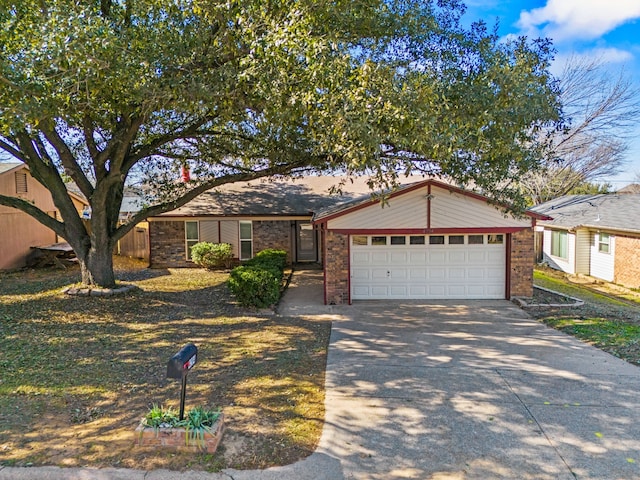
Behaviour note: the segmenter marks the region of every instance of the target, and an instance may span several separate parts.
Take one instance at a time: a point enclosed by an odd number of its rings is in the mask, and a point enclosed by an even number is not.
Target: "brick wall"
[[[349,300],[349,273],[348,250],[348,237],[347,235],[326,231],[324,239],[324,250],[326,289],[326,300],[328,304],[347,304]]]
[[[185,245],[185,226],[184,221],[154,221],[149,223],[150,255],[150,266],[153,268],[178,267],[184,267],[195,266],[190,262],[186,262]]]
[[[279,249],[287,251],[287,260],[290,264],[292,260],[291,249],[293,243],[291,237],[292,230],[290,221],[253,221],[252,225],[253,231],[254,254],[260,251],[268,248]]]
[[[150,255],[150,266],[155,268],[176,267],[196,267],[194,263],[186,261],[185,248],[185,228],[184,221],[154,221],[149,223]],[[288,252],[287,260],[291,263],[291,247],[292,243],[290,221],[253,221],[253,230],[254,254],[267,248],[281,249]]]
[[[529,228],[516,232],[511,235],[511,250],[510,255],[511,259],[510,278],[510,288],[509,297],[519,296],[530,297],[533,295],[533,266],[535,253],[534,250],[534,234],[533,229]]]
[[[632,288],[640,288],[640,238],[626,236],[620,235],[616,235],[615,240],[614,280],[614,282]]]

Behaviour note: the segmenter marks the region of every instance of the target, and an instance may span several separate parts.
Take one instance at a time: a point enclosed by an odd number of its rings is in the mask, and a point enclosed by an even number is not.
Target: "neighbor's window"
[[[598,250],[600,253],[604,253],[609,254],[610,252],[610,235],[605,233],[600,233],[599,236],[598,246]]]
[[[406,237],[404,236],[392,236],[391,235],[390,240],[391,245],[405,245],[406,243]]]
[[[371,245],[376,246],[382,246],[387,245],[387,237],[385,236],[372,236],[371,239]]]
[[[191,249],[195,244],[199,242],[199,225],[198,221],[185,221],[185,229],[186,251],[186,256],[187,260],[191,260]]]
[[[499,234],[495,235],[488,235],[488,244],[502,244],[504,240],[502,234]]]
[[[470,245],[474,245],[483,244],[484,242],[484,235],[481,235],[476,234],[472,235],[468,235],[468,242]]]
[[[247,260],[252,258],[253,245],[252,234],[252,221],[239,221],[240,235],[240,260]]]
[[[441,245],[445,243],[444,238],[444,236],[438,236],[430,236],[429,239],[429,244],[432,245]]]
[[[15,172],[15,179],[16,193],[19,194],[26,193],[28,192],[27,181],[27,174],[24,172]]]
[[[569,258],[568,257],[568,235],[566,231],[551,231],[551,255],[557,257],[565,259]]]
[[[352,245],[363,246],[369,245],[368,244],[368,236],[357,235],[356,236],[352,236]]]

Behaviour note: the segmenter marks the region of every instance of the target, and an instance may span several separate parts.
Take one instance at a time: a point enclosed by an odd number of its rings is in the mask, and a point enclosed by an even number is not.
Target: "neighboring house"
[[[63,241],[51,230],[20,210],[0,205],[0,270],[21,268],[25,266],[34,246],[44,246]],[[27,167],[22,163],[10,163],[0,162],[0,193],[7,196],[18,197],[29,201],[39,208],[55,218],[59,218],[59,213],[53,202],[50,192],[32,177]],[[80,197],[73,196],[73,200],[78,211],[82,211],[84,204]]]
[[[208,192],[181,208],[150,219],[151,267],[189,266],[189,247],[200,241],[231,242],[238,260],[247,260],[263,248],[281,248],[287,251],[291,262],[313,261],[323,263],[325,278],[325,303],[343,304],[362,299],[503,299],[532,295],[533,251],[534,228],[536,219],[544,217],[531,212],[519,219],[490,204],[486,198],[439,181],[429,179],[407,184],[390,195],[382,208],[381,201],[372,198],[364,181],[357,185],[347,184],[344,189],[351,195],[331,196],[327,190],[339,180],[332,177],[307,177],[303,180],[271,182],[256,181]]]
[[[539,228],[543,230],[542,252],[544,261],[551,267],[572,274],[583,274],[634,288],[640,287],[640,194],[629,193],[615,194],[583,195],[568,195],[536,206],[533,210],[538,213],[550,216],[553,220],[541,221]]]
[[[634,183],[626,186],[618,190],[616,193],[625,193],[640,194],[640,184],[636,183]]]

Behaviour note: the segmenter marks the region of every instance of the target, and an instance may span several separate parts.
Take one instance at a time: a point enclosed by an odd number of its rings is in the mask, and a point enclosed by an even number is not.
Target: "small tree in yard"
[[[606,185],[598,186],[598,180],[616,174],[624,162],[630,139],[640,118],[640,89],[634,87],[630,80],[621,75],[612,77],[602,61],[573,57],[568,60],[560,77],[560,96],[567,119],[567,128],[550,132],[548,149],[541,169],[526,176],[521,183],[524,194],[528,197],[531,204],[538,204],[566,194],[583,192],[606,193],[609,189]]]
[[[194,263],[208,269],[219,268],[221,267],[230,268],[233,257],[232,245],[228,243],[219,243],[201,242],[191,246],[191,258]]]
[[[550,49],[549,42],[520,39],[504,43],[482,24],[463,27],[464,6],[457,0],[338,2],[241,0],[92,0],[82,1],[0,0],[0,150],[27,165],[32,176],[50,191],[61,218],[54,218],[18,196],[0,196],[0,204],[22,210],[66,239],[76,252],[85,285],[114,286],[113,245],[144,218],[176,209],[207,190],[229,183],[265,177],[337,171],[370,175],[372,187],[395,185],[398,173],[417,171],[447,175],[462,184],[470,183],[498,201],[518,200],[516,189],[498,187],[536,168],[540,158],[538,135],[560,120],[556,87],[548,72]],[[146,206],[122,225],[118,219],[125,186],[142,186]],[[69,197],[71,181],[92,206],[90,225],[85,225]],[[191,180],[177,181],[180,167],[191,169]]]

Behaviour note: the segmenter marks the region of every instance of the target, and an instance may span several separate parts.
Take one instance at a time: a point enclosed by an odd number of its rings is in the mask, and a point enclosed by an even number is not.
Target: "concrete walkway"
[[[10,476],[43,469],[0,469],[0,478],[195,480],[232,479],[236,480],[447,479],[640,479],[640,369],[534,321],[508,301],[426,302],[359,302],[351,306],[322,306],[321,271],[297,272],[280,305],[280,315],[325,316],[333,322],[326,377],[326,422],[317,452],[294,465],[259,471],[226,470],[217,474],[199,473],[115,471],[78,469],[64,470],[65,476]]]

